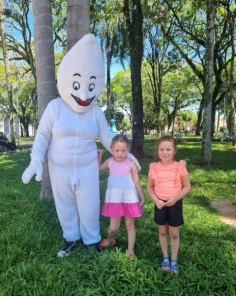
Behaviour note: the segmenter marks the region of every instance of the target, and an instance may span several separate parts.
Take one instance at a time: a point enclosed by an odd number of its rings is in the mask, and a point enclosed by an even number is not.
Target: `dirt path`
[[[211,199],[210,202],[211,206],[217,211],[220,217],[221,221],[222,221],[227,224],[234,228],[235,232],[236,230],[236,200],[232,200],[226,199],[227,200],[217,199]]]

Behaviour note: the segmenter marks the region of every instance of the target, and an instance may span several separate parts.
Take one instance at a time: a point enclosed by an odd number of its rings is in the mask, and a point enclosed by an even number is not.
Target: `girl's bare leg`
[[[169,271],[169,265],[168,248],[168,236],[169,228],[168,224],[164,225],[159,225],[159,241],[163,256],[163,259],[161,267],[163,271]]]
[[[163,256],[168,256],[168,236],[169,228],[168,224],[164,225],[159,225],[159,241]]]
[[[128,256],[134,256],[134,248],[136,237],[136,232],[135,227],[134,218],[130,217],[125,217],[126,229],[127,229],[128,239]]]
[[[179,270],[177,260],[179,248],[179,227],[170,227],[169,232],[170,236],[171,252],[171,264],[170,269],[173,274],[177,275],[179,272]]]
[[[179,227],[173,227],[169,226],[170,241],[171,249],[171,259],[177,260],[179,248],[179,242],[180,244],[179,235]]]
[[[111,217],[110,220],[110,224],[108,232],[107,243],[108,244],[110,244],[115,237],[119,229],[121,221],[121,217]]]

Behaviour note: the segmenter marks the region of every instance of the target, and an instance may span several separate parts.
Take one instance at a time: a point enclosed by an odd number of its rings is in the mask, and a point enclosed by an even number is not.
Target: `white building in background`
[[[10,134],[10,124],[9,120],[5,118],[1,118],[0,123],[0,131],[6,134],[6,135]]]
[[[10,123],[9,119],[5,118],[1,118],[0,121],[0,131],[7,135],[11,134],[10,133]],[[19,122],[18,117],[15,117],[14,120],[14,131],[16,136],[19,136]]]
[[[2,132],[8,136],[10,135],[10,123],[9,119],[0,117],[0,132]],[[14,119],[14,128],[15,136],[18,137],[20,136],[20,129],[19,120],[17,116]],[[34,135],[34,131],[32,126],[29,126],[29,136],[33,136]]]

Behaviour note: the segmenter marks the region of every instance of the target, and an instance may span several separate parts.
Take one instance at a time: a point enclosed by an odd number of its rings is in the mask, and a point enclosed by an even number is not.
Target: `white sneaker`
[[[68,241],[62,249],[58,252],[57,256],[60,257],[68,257],[71,253],[76,247],[77,246],[76,241]]]

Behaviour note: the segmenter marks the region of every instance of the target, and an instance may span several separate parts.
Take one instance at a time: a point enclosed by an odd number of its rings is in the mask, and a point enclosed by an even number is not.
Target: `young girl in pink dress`
[[[154,219],[155,223],[159,225],[159,240],[163,256],[161,267],[164,271],[170,271],[174,274],[178,274],[179,271],[177,263],[177,259],[179,247],[179,226],[183,224],[182,203],[182,199],[191,191],[191,186],[187,170],[185,161],[178,162],[173,160],[176,153],[176,143],[175,139],[169,136],[162,136],[157,143],[157,151],[160,162],[151,163],[148,176],[147,189],[148,192],[155,205]],[[168,255],[168,235],[170,236],[171,258]]]
[[[102,151],[98,150],[99,171],[109,170],[108,186],[106,192],[105,201],[102,210],[102,215],[110,218],[110,224],[108,232],[108,237],[100,242],[100,247],[109,247],[116,244],[115,237],[119,229],[121,221],[121,217],[125,217],[126,228],[128,235],[128,258],[134,257],[134,248],[136,236],[134,218],[142,216],[142,208],[145,202],[145,200],[139,179],[138,170],[135,164],[131,159],[127,157],[129,141],[125,135],[118,135],[113,138],[111,145],[111,149],[113,157],[107,159],[106,161],[102,163]]]

